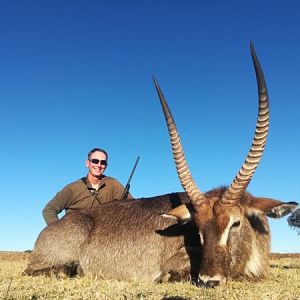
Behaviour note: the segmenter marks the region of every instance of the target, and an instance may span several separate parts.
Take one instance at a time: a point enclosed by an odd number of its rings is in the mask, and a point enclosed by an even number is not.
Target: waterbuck
[[[161,282],[189,277],[200,286],[212,287],[226,282],[228,278],[243,278],[256,279],[265,277],[268,272],[268,257],[270,245],[270,230],[266,216],[278,218],[288,214],[298,205],[294,202],[284,203],[277,200],[253,196],[245,191],[262,156],[269,127],[269,104],[265,80],[252,44],[251,52],[257,78],[259,97],[259,108],[256,129],[251,148],[243,165],[229,187],[218,188],[205,193],[200,192],[193,180],[187,164],[178,132],[168,106],[156,79],[154,81],[164,113],[168,128],[177,170],[184,192],[170,194],[149,198],[125,201],[116,201],[102,205],[92,210],[76,211],[49,225],[40,233],[30,257],[25,273],[31,275],[46,273],[67,264],[75,263],[80,266],[81,273],[95,275],[110,279]]]

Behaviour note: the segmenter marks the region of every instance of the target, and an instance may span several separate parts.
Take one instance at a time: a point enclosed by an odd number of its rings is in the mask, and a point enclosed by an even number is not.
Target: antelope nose
[[[218,280],[210,280],[206,282],[205,285],[206,288],[213,288],[219,285],[220,283],[220,281]]]
[[[193,283],[199,287],[206,288],[213,288],[219,285],[220,285],[220,281],[218,280],[209,280],[205,282],[200,279],[196,282]]]

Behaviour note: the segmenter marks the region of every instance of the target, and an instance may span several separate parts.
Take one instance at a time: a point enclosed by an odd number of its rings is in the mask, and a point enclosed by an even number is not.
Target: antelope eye
[[[203,236],[201,232],[197,233],[199,234],[200,244],[203,245],[204,243],[204,241]]]
[[[238,222],[234,222],[231,227],[232,228],[238,228],[240,225],[240,221],[236,221]]]

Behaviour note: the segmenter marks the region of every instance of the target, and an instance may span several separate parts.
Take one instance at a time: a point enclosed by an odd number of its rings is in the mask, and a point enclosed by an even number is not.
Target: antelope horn
[[[255,50],[252,42],[250,43],[251,53],[255,70],[257,82],[259,98],[259,105],[257,121],[255,133],[252,145],[246,158],[241,168],[228,189],[225,192],[222,198],[221,203],[227,205],[232,205],[238,201],[250,182],[263,154],[264,148],[266,143],[269,127],[269,103],[268,94],[263,72],[255,52]]]
[[[182,186],[185,191],[189,197],[193,205],[198,205],[204,201],[205,201],[205,197],[203,193],[199,190],[194,181],[190,172],[185,156],[181,140],[172,115],[164,96],[156,79],[153,76],[153,79],[160,101],[162,107],[169,132],[170,139],[172,147],[173,155],[175,162],[178,175]]]

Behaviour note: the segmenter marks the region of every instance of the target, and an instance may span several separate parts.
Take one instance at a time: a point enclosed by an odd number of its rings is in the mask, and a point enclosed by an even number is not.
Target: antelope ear
[[[189,222],[192,218],[192,216],[189,210],[185,204],[181,204],[183,205],[178,206],[167,213],[162,214],[161,216],[165,218],[175,219],[176,220],[180,223],[185,223]]]
[[[260,212],[266,214],[266,216],[273,218],[280,218],[286,216],[297,208],[298,204],[297,202],[283,202],[276,200],[268,198],[264,198],[260,197],[252,201],[250,205],[250,209],[251,210],[253,215],[253,210],[256,211],[258,210]]]
[[[297,208],[298,204],[297,202],[287,202],[276,206],[269,210],[266,214],[268,217],[275,218],[280,218],[285,216],[289,214],[295,210]]]

